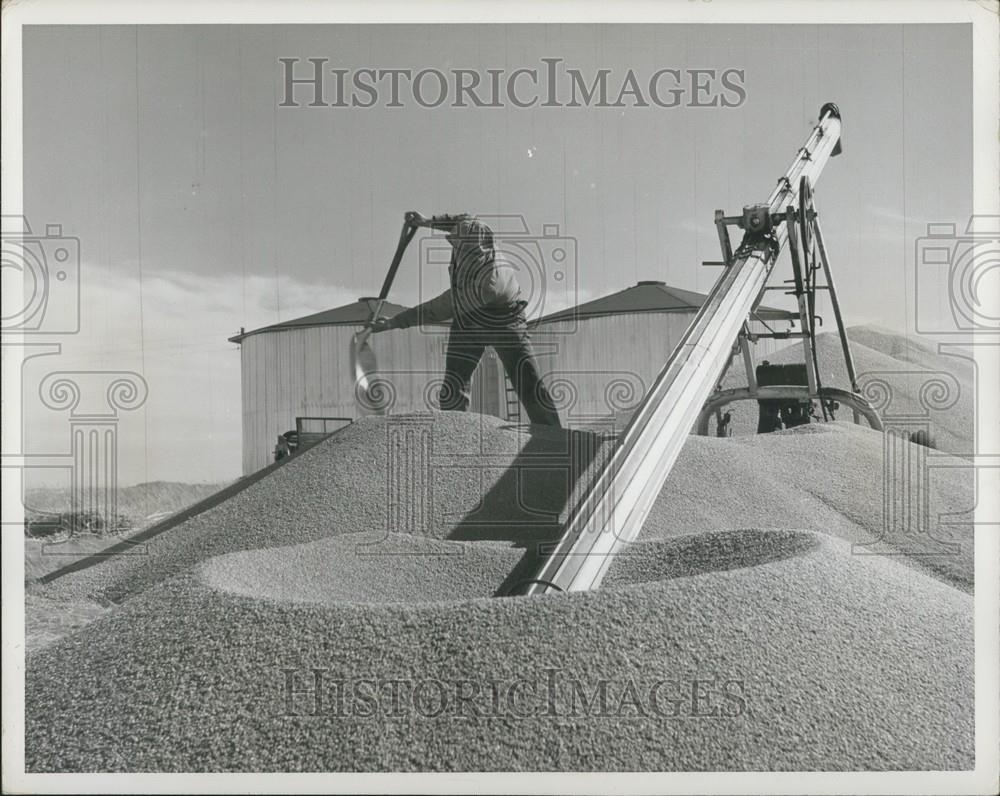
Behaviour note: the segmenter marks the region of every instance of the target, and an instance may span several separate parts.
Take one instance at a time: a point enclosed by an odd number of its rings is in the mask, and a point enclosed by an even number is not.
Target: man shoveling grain
[[[449,268],[450,288],[439,296],[388,319],[380,319],[373,326],[374,333],[421,324],[452,321],[447,348],[444,381],[439,400],[441,410],[466,411],[471,404],[471,377],[488,345],[493,347],[532,423],[559,426],[560,420],[549,392],[541,378],[530,342],[525,315],[526,302],[511,268],[501,266],[497,261],[492,230],[471,215],[444,215],[427,218],[414,210],[405,215],[410,225],[443,230],[453,249]]]

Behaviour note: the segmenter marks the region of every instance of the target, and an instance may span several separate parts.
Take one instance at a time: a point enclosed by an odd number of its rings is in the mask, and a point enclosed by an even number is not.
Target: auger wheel
[[[816,213],[811,184],[808,176],[803,175],[800,180],[799,193],[799,211],[798,215],[800,244],[803,255],[802,262],[807,274],[817,268],[812,226]]]

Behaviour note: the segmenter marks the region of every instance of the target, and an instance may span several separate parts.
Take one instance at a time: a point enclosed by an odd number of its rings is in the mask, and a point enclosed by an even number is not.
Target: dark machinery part
[[[813,404],[811,400],[782,399],[759,399],[758,404],[759,408],[758,433],[768,433],[786,428],[791,428],[809,423],[813,412]],[[790,385],[803,386],[808,384],[806,365],[801,363],[783,364],[771,364],[765,360],[762,364],[758,365],[755,370],[757,383],[761,387]]]
[[[293,429],[285,432],[277,437],[277,443],[274,450],[274,461],[276,462],[289,457],[298,451],[299,445],[299,436],[297,431]]]
[[[730,411],[723,412],[721,409],[716,412],[717,427],[716,425],[716,437],[727,438],[733,436],[733,430],[731,425],[732,421],[732,415]]]
[[[756,235],[765,235],[772,232],[774,227],[769,204],[755,204],[744,206],[743,211],[742,220],[740,226],[748,233]]]

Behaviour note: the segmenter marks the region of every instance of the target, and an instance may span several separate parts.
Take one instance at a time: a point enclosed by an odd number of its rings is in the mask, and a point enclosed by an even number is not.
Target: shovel
[[[373,391],[374,376],[377,372],[377,360],[369,341],[399,267],[404,253],[418,227],[407,220],[403,226],[395,253],[377,299],[363,299],[369,302],[371,314],[362,331],[355,333],[352,337],[349,351],[351,374],[354,380],[356,399],[369,408],[378,407],[380,403],[377,389]]]

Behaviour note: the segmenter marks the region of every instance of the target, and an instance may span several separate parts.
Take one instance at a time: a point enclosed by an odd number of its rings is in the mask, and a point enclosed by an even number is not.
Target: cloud
[[[44,407],[38,395],[38,384],[51,371],[135,371],[149,384],[148,399],[139,410],[119,415],[118,432],[120,484],[154,480],[221,481],[241,474],[241,399],[239,346],[227,341],[243,327],[251,329],[351,302],[357,297],[343,287],[301,282],[285,275],[279,278],[200,275],[177,271],[160,271],[137,278],[86,263],[81,269],[81,328],[78,334],[59,339],[62,353],[27,362],[23,374],[25,453],[60,453],[69,450],[69,415]],[[37,472],[28,481],[33,486],[66,474]]]

